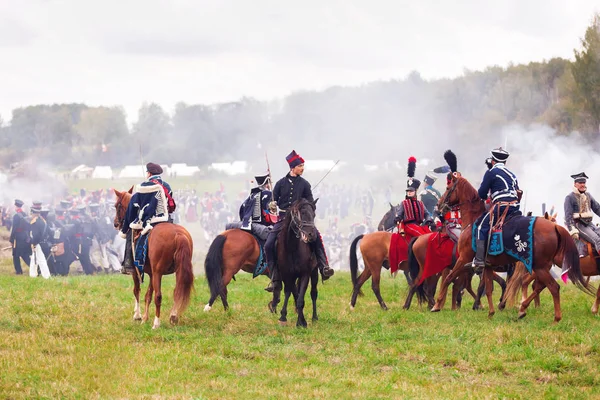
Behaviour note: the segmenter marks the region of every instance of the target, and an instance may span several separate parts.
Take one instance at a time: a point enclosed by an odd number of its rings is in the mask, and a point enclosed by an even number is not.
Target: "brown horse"
[[[227,300],[227,286],[237,273],[241,270],[250,273],[254,271],[260,255],[260,249],[256,239],[250,233],[240,229],[230,229],[218,235],[213,241],[208,251],[205,261],[205,272],[211,295],[208,304],[205,306],[204,311],[210,311],[217,297],[220,296],[225,310],[229,308]]]
[[[568,277],[579,287],[591,294],[591,290],[581,274],[578,252],[573,240],[564,228],[542,218],[536,218],[533,229],[534,250],[532,267],[541,284],[549,289],[553,297],[554,303],[554,321],[559,322],[562,317],[560,306],[560,287],[551,275],[550,270],[553,262],[563,267],[563,271],[568,271]],[[442,284],[438,299],[431,311],[440,311],[442,299],[446,294],[449,283],[464,271],[465,267],[475,257],[472,248],[472,225],[485,211],[485,207],[476,190],[464,177],[455,176],[439,202],[439,209],[443,211],[446,207],[459,206],[464,228],[459,238],[458,249],[459,257],[452,271]],[[509,264],[518,261],[504,253],[496,256],[488,256],[487,260],[488,264],[484,270],[485,285],[489,308],[489,316],[494,315],[495,311],[492,296],[492,282],[493,268]],[[527,307],[535,295],[539,294],[540,289],[536,288],[533,294],[521,306],[519,312],[519,318],[525,317]]]
[[[140,292],[140,277],[136,271],[132,275],[134,286],[133,291],[135,298],[134,320],[147,321],[152,296],[154,291],[154,300],[156,311],[153,327],[154,330],[160,326],[160,315],[162,299],[161,284],[162,276],[174,273],[176,274],[176,283],[174,291],[174,304],[170,314],[170,323],[176,324],[180,316],[189,304],[191,291],[194,284],[194,278],[192,265],[193,241],[188,231],[182,226],[170,223],[161,223],[154,226],[148,235],[148,253],[144,268],[144,273],[148,274],[150,278],[148,289],[145,296],[145,309],[143,318],[140,314],[139,296]],[[132,194],[133,187],[127,192],[121,192],[114,190],[117,198],[115,204],[116,213],[114,223],[116,229],[121,230]]]

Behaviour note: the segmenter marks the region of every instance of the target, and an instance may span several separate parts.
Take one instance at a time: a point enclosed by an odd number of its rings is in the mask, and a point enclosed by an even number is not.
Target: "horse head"
[[[113,224],[116,230],[121,230],[124,222],[126,213],[132,194],[133,190],[133,186],[127,191],[121,192],[115,189],[113,189],[116,196],[116,200],[114,206],[116,211],[114,220]]]
[[[385,213],[378,226],[378,231],[389,231],[395,227],[395,222],[399,214],[400,209],[400,205],[395,206],[389,203],[390,209]]]
[[[438,203],[438,209],[442,214],[456,207],[460,207],[463,220],[473,220],[483,213],[485,209],[484,204],[477,191],[470,183],[457,172],[453,174],[452,180],[448,183],[447,188]]]
[[[316,209],[316,201],[312,202],[304,199],[302,199],[293,203],[291,207],[289,208],[288,213],[290,217],[290,228],[295,232],[296,236],[306,243],[314,242],[317,238],[317,230],[314,222]]]

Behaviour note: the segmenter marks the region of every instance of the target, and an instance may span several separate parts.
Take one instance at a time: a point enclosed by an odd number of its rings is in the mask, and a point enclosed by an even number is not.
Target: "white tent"
[[[113,176],[112,168],[109,166],[96,166],[92,174],[92,178],[95,179],[111,179]]]
[[[225,173],[229,175],[234,175],[243,174],[247,173],[248,166],[246,161],[235,161],[231,163],[212,163],[209,167],[209,169]]]
[[[145,167],[141,165],[130,165],[126,166],[121,170],[119,174],[119,178],[145,178]]]
[[[200,172],[200,168],[197,166],[189,166],[185,163],[173,163],[170,167],[166,169],[170,177],[171,176],[193,176],[197,173]]]
[[[75,178],[89,178],[93,172],[93,168],[87,166],[83,164],[82,164],[74,168],[71,172],[71,176]]]

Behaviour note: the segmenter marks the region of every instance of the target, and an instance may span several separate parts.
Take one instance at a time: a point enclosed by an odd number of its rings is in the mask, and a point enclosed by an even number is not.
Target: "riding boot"
[[[322,245],[317,244],[315,247],[315,254],[317,258],[318,267],[320,271],[322,276],[322,280],[324,281],[328,279],[334,275],[334,270],[329,267],[327,258],[324,249]]]
[[[122,274],[131,275],[134,271],[134,264],[132,244],[132,230],[130,229],[127,234],[126,237],[125,249],[121,272]]]
[[[272,293],[274,290],[274,283],[278,280],[280,280],[275,268],[275,263],[271,261],[267,262],[267,267],[270,272],[271,276],[271,279],[269,283],[266,288],[263,289],[266,291]]]
[[[476,240],[476,254],[472,264],[473,267],[476,271],[481,269],[486,266],[485,265],[486,246],[487,242],[486,240]]]

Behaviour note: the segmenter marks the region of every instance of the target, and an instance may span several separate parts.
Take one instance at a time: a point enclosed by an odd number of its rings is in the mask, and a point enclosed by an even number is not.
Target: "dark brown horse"
[[[554,303],[554,321],[559,322],[562,317],[560,306],[560,287],[551,275],[550,270],[553,262],[562,266],[563,271],[568,271],[568,277],[579,287],[591,294],[591,290],[581,274],[578,252],[573,240],[564,228],[542,218],[536,218],[533,229],[534,252],[532,268],[541,284],[549,289],[553,297]],[[446,294],[448,286],[465,268],[474,258],[474,252],[472,248],[472,225],[485,211],[485,207],[476,190],[466,179],[456,175],[439,202],[439,209],[443,211],[447,207],[458,206],[462,217],[463,231],[459,238],[458,249],[459,257],[452,271],[442,284],[440,292],[432,311],[440,311],[442,300]],[[488,256],[487,260],[488,264],[484,270],[484,276],[490,316],[494,315],[495,311],[492,296],[492,284],[493,268],[516,262],[514,258],[504,253],[496,256]],[[522,303],[519,313],[520,319],[526,315],[526,309],[530,301],[542,290],[536,290],[530,297],[529,302]]]
[[[280,230],[277,235],[277,266],[280,278],[284,286],[285,297],[279,321],[284,325],[287,321],[287,307],[289,298],[292,294],[296,302],[296,310],[298,315],[296,327],[307,327],[307,322],[304,316],[305,294],[308,288],[309,279],[312,283],[311,288],[311,296],[313,307],[312,321],[318,320],[316,305],[317,296],[318,270],[315,256],[310,245],[318,239],[318,233],[314,223],[316,203],[301,199],[292,204],[287,211]],[[272,302],[270,306],[272,312],[276,311],[277,306],[280,301],[281,283],[275,282]]]
[[[133,292],[136,300],[134,312],[134,319],[144,322],[148,320],[149,309],[153,293],[156,313],[153,325],[153,329],[160,327],[160,315],[162,299],[161,282],[163,275],[176,273],[176,283],[174,291],[174,304],[170,314],[170,323],[176,324],[180,316],[189,304],[191,291],[194,284],[194,278],[192,265],[193,241],[188,231],[182,226],[170,223],[161,223],[154,226],[148,235],[148,253],[143,271],[150,276],[148,289],[145,296],[145,309],[143,318],[140,313],[139,295],[140,291],[140,277],[136,271],[132,274],[134,285]],[[117,198],[115,204],[116,212],[114,223],[116,229],[121,230],[125,217],[126,211],[132,196],[133,187],[127,192],[121,192],[114,190]]]
[[[260,248],[255,238],[250,233],[240,229],[230,229],[218,235],[213,241],[208,251],[205,261],[205,272],[211,295],[208,304],[205,306],[204,311],[210,311],[217,297],[220,296],[225,310],[228,310],[227,293],[227,286],[236,274],[241,270],[250,273],[254,271],[260,255]]]

